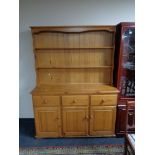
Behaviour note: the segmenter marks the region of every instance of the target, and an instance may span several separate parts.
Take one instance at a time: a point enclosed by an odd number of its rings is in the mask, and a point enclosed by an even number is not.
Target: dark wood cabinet
[[[118,105],[117,108],[117,115],[116,130],[117,135],[119,133],[120,134],[124,134],[125,124],[126,109],[126,106],[124,105]]]
[[[118,88],[120,91],[120,93],[118,99],[117,111],[116,124],[116,134],[119,135],[124,134],[125,126],[126,107],[125,105],[128,99],[129,100],[134,100],[135,96],[135,23],[131,22],[133,23],[121,23],[116,26],[116,31],[115,46],[115,50],[114,69],[114,78],[113,76],[114,82],[114,86]]]

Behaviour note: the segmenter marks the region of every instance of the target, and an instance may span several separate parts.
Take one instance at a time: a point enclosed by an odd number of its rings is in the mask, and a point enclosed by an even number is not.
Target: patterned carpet
[[[100,137],[100,138],[95,137],[83,138],[85,137],[73,138],[50,138],[38,139],[34,137],[35,133],[34,126],[34,120],[32,119],[20,119],[19,123],[19,139],[20,155],[58,155],[56,154],[65,155],[75,155],[80,154],[85,155],[97,155],[95,154],[102,155],[123,155],[124,147],[124,138],[118,138],[114,137],[104,138]]]
[[[119,155],[123,155],[124,150],[124,146],[122,145],[118,145],[114,144],[116,145],[96,145],[78,146],[61,146],[44,147],[40,147],[24,148],[20,148],[20,155],[48,155],[81,155],[79,154],[86,155]]]
[[[123,145],[124,143],[124,138],[117,138],[113,137],[105,138],[100,137],[100,138],[95,137],[83,138],[85,137],[71,138],[56,138],[38,139],[34,137],[35,133],[34,126],[34,119],[20,119],[19,130],[19,146],[22,147],[36,147],[53,146],[68,146],[73,145],[71,146],[84,145],[103,145],[101,144],[110,145],[116,144]]]

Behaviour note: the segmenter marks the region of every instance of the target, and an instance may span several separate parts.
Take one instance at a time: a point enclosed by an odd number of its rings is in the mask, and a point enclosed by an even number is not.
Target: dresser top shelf
[[[38,86],[33,89],[31,93],[34,95],[45,95],[43,94],[48,95],[70,95],[77,94],[81,95],[88,94],[86,95],[91,94],[104,94],[119,93],[118,89],[114,87],[108,85],[98,84],[71,84],[65,85],[65,84],[63,85],[50,85],[52,86],[44,85]]]
[[[33,34],[38,34],[44,32],[53,32],[51,31],[55,32],[53,31],[58,32],[65,32],[63,33],[67,32],[66,33],[70,32],[77,33],[91,31],[102,31],[102,30],[111,32],[115,32],[116,28],[115,30],[115,26],[111,25],[101,26],[103,25],[99,26],[91,25],[93,26],[32,26],[30,27]]]

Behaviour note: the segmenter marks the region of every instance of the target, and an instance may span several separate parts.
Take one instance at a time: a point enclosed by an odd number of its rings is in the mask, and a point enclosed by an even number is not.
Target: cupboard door
[[[79,136],[88,135],[88,107],[64,107],[63,110],[63,132],[64,136]]]
[[[114,106],[103,106],[105,107],[101,106],[93,106],[92,108],[91,106],[90,121],[90,135],[96,136],[95,135],[101,136],[104,135],[114,135],[115,133],[115,127],[116,111],[116,107]]]
[[[59,108],[61,107],[40,107],[35,109],[35,117],[36,133],[36,137],[60,137],[61,135],[61,123],[60,110]]]

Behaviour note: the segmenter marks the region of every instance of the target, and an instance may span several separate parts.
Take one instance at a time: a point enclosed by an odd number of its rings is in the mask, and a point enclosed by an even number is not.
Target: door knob
[[[91,115],[90,118],[93,119],[93,115]]]
[[[88,121],[89,117],[88,116],[85,117]]]

